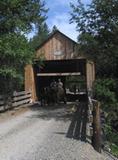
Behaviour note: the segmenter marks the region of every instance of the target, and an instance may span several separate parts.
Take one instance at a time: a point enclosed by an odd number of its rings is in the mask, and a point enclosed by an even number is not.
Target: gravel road
[[[76,140],[65,137],[70,124],[70,117],[67,113],[67,109],[63,108],[63,107],[55,109],[54,108],[44,109],[40,107],[35,107],[30,109],[19,115],[11,117],[5,121],[0,122],[0,160],[112,160],[112,158],[106,155],[103,155],[98,153],[94,150],[90,144]]]

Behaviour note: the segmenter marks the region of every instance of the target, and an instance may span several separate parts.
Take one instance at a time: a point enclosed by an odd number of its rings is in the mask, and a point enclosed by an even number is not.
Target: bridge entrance
[[[40,92],[42,89],[42,88],[50,86],[50,85],[53,80],[58,81],[60,78],[64,85],[64,88],[67,98],[68,101],[74,101],[79,98],[80,99],[82,99],[83,96],[85,99],[85,95],[87,95],[87,60],[85,59],[73,59],[71,60],[56,60],[44,61],[42,66],[38,66],[37,63],[34,67],[35,72],[36,88],[36,93],[38,101],[40,98]]]
[[[25,76],[25,89],[28,90],[30,89],[32,92],[32,98],[34,101],[39,99],[40,92],[41,88],[49,86],[53,79],[57,80],[56,81],[60,78],[62,81],[64,85],[64,88],[69,97],[70,94],[72,98],[73,97],[76,97],[76,93],[77,95],[79,91],[80,94],[87,92],[86,93],[91,90],[93,82],[95,78],[94,65],[94,63],[89,61],[86,59],[70,59],[66,60],[50,60],[44,61],[42,66],[40,66],[38,65],[38,61],[36,61],[36,64],[32,66],[28,66],[26,69]],[[74,91],[74,88],[76,88],[76,91]]]

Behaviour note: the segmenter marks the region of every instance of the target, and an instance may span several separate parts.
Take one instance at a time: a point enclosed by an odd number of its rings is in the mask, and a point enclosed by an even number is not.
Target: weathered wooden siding
[[[77,52],[77,44],[73,41],[68,38],[57,32],[54,36],[49,39],[41,48],[37,50],[36,55],[37,59],[38,58],[41,56],[42,56],[46,59],[44,60],[52,60],[67,59],[71,59],[75,57]]]
[[[88,61],[86,64],[86,75],[87,83],[87,87],[88,91],[92,89],[93,85],[93,83],[95,80],[95,65],[92,61]]]
[[[32,93],[31,97],[33,101],[36,101],[37,100],[36,91],[36,86],[35,75],[34,70],[32,65],[26,65],[25,70],[25,91],[29,91],[30,89],[31,95]]]

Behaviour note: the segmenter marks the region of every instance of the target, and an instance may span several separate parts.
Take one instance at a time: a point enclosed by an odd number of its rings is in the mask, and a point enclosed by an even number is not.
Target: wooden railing
[[[89,116],[88,114],[90,126],[90,131],[92,143],[93,146],[96,151],[101,152],[101,142],[102,144],[101,139],[101,127],[100,112],[100,102],[96,100],[92,99],[89,97]]]
[[[12,94],[14,95],[10,98],[11,97],[7,97],[0,95],[0,111],[3,111],[14,108],[14,107],[18,107],[28,105],[30,103],[32,103],[31,98],[31,92],[29,91],[30,92],[26,91],[16,92],[16,91]]]
[[[4,105],[5,107],[4,103],[4,99],[3,96],[0,95],[0,111],[3,110],[4,110]]]

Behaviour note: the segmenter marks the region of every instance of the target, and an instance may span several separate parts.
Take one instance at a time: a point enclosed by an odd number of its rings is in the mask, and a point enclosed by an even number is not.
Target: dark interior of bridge
[[[34,67],[36,75],[37,96],[40,97],[40,92],[42,88],[50,86],[50,85],[53,80],[58,81],[58,79],[61,79],[62,83],[63,81],[65,92],[67,88],[69,85],[72,91],[73,84],[74,86],[73,80],[68,81],[68,79],[73,79],[71,75],[65,76],[64,74],[60,76],[58,73],[73,73],[76,75],[73,77],[77,77],[76,80],[76,81],[78,84],[77,80],[81,79],[81,81],[84,87],[84,92],[86,89],[86,84],[85,86],[86,80],[86,65],[86,60],[84,59],[76,59],[72,60],[58,60],[44,61],[42,66],[39,67],[37,64]],[[72,102],[73,100],[78,99],[78,95],[73,95],[68,93],[67,98],[68,96],[69,102],[71,98]],[[52,73],[56,73],[53,76],[49,75],[47,75]],[[76,76],[77,73],[80,73],[79,77],[78,75]],[[44,74],[45,72],[45,76],[42,76],[41,74]],[[39,77],[38,74],[39,72],[40,74],[41,75]]]

